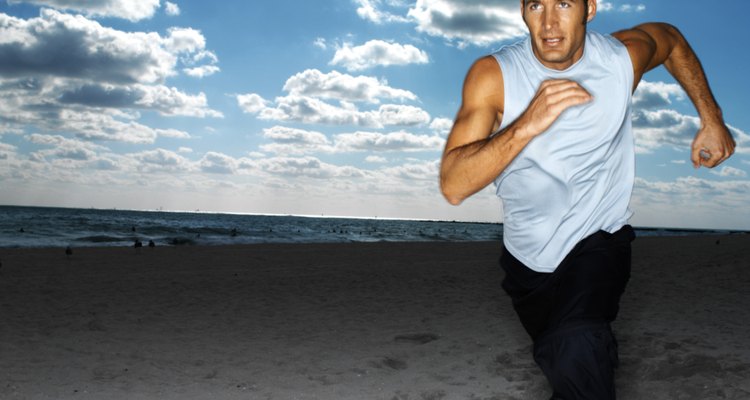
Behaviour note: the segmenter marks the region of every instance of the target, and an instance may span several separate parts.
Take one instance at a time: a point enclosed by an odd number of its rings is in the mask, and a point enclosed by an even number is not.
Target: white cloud
[[[323,50],[326,50],[327,48],[327,43],[325,39],[319,37],[314,40],[313,45]]]
[[[604,12],[613,11],[626,12],[640,12],[645,11],[646,7],[644,4],[634,4],[628,3],[622,4],[618,6],[609,1],[599,1],[597,4],[597,11]]]
[[[155,129],[133,121],[132,117],[122,113],[94,112],[66,109],[59,111],[58,120],[43,122],[37,122],[37,126],[44,127],[48,130],[60,132],[70,132],[82,139],[98,141],[114,141],[138,144],[150,144],[155,142],[156,138],[160,136],[182,138],[189,138],[189,134],[175,129]]]
[[[400,104],[382,104],[376,109],[362,110],[353,102],[365,102],[378,105],[382,99],[417,100],[416,95],[409,91],[390,87],[386,81],[367,76],[353,76],[333,71],[325,74],[315,68],[294,75],[287,80],[283,88],[289,95],[276,97],[273,102],[265,99],[259,95],[254,93],[236,95],[237,103],[245,113],[257,114],[258,118],[264,120],[299,122],[307,124],[350,125],[380,128],[387,126],[411,126],[428,124],[430,120],[429,114],[419,107]],[[327,102],[322,99],[338,100],[338,104]]]
[[[453,120],[446,118],[434,118],[430,124],[430,128],[437,136],[447,137],[453,125]]]
[[[174,3],[167,1],[165,3],[165,13],[170,16],[176,16],[180,15],[181,11],[178,5]]]
[[[322,133],[315,131],[310,131],[279,126],[274,126],[263,131],[264,138],[270,139],[273,143],[259,146],[261,150],[272,153],[292,155],[293,154],[302,154],[314,152],[332,152],[333,148],[327,137]]]
[[[388,133],[366,132],[359,131],[359,132],[340,134],[335,136],[335,145],[338,151],[397,151],[401,152],[420,151],[438,151],[444,146],[444,140],[435,136],[421,135],[417,135],[402,131]]]
[[[356,11],[358,15],[361,18],[377,24],[396,22],[408,22],[407,18],[382,10],[382,0],[353,0],[359,6]],[[392,3],[397,3],[394,5],[401,5],[397,2],[389,2]]]
[[[149,150],[129,155],[140,164],[137,165],[138,170],[142,172],[151,172],[160,171],[165,172],[186,171],[190,170],[190,162],[184,157],[172,151],[159,148],[154,150]]]
[[[654,109],[667,107],[672,104],[672,99],[679,101],[685,100],[687,97],[685,92],[678,84],[659,82],[651,82],[642,80],[639,84],[633,96],[633,106],[638,108],[649,109]]]
[[[663,146],[667,146],[678,149],[685,150],[689,149],[693,139],[700,127],[700,120],[696,117],[683,115],[676,111],[669,109],[661,109],[656,111],[646,110],[636,110],[633,114],[633,123],[637,152],[642,153],[649,153]]]
[[[484,46],[525,35],[528,31],[522,19],[520,11],[520,3],[516,0],[417,0],[415,5],[409,10],[408,15],[417,25],[417,30],[432,36],[441,37],[462,47],[467,45]]]
[[[349,101],[364,101],[372,103],[379,103],[381,99],[417,100],[417,96],[409,91],[390,87],[386,81],[367,76],[353,76],[333,71],[327,74],[315,69],[308,69],[289,78],[282,89],[294,96],[306,96]]]
[[[0,111],[9,125],[19,132],[25,127],[51,132],[72,134],[78,137],[93,140],[122,141],[132,143],[152,143],[159,136],[189,138],[189,134],[173,129],[155,129],[136,122],[140,117],[140,110],[154,111],[164,116],[221,117],[221,113],[209,108],[204,94],[192,95],[160,85],[124,85],[88,82],[78,79],[56,78],[32,78],[7,81],[8,85],[0,85]]]
[[[750,180],[711,180],[690,176],[677,178],[673,181],[651,181],[636,177],[632,203],[635,214],[633,218],[634,223],[645,226],[721,228],[747,229],[747,221],[750,221],[750,210],[747,206],[747,195],[750,191]],[[726,212],[732,210],[731,214]]]
[[[165,48],[176,54],[181,53],[195,53],[203,50],[206,44],[205,39],[200,31],[192,28],[171,28],[167,30],[168,35],[163,40]]]
[[[232,174],[236,173],[239,162],[230,156],[222,153],[214,152],[207,152],[199,162],[200,170],[207,173],[224,174]]]
[[[190,134],[186,132],[175,129],[156,129],[157,134],[161,137],[164,137],[180,139],[187,139],[191,138]]]
[[[256,94],[237,95],[238,103],[244,112],[256,114],[263,120],[288,121],[302,122],[308,124],[351,125],[381,128],[394,125],[411,126],[429,123],[430,118],[429,114],[419,107],[404,105],[387,104],[379,106],[377,110],[360,111],[353,103],[343,102],[339,107],[312,97],[290,95],[276,98],[275,106],[270,106],[268,102]]]
[[[6,77],[29,76],[54,76],[80,78],[108,82],[131,83],[153,83],[162,81],[173,74],[177,55],[165,46],[169,38],[163,38],[157,34],[136,32],[128,33],[104,27],[98,23],[81,16],[73,16],[44,8],[39,17],[26,20],[0,14],[0,37],[6,38],[0,47],[0,72]]]
[[[688,97],[679,85],[660,82],[654,82],[642,81],[635,93],[633,99],[634,108],[633,115],[633,123],[637,153],[650,153],[657,149],[665,146],[684,151],[689,152],[693,139],[700,129],[701,123],[698,117],[685,115],[669,107],[673,106],[673,101],[686,101]],[[737,143],[736,153],[750,153],[750,135],[734,126],[726,125]]]
[[[252,94],[242,94],[236,96],[238,103],[239,107],[242,108],[244,112],[249,113],[257,113],[269,107],[269,102],[264,99],[258,94],[250,93]]]
[[[205,94],[201,93],[194,95],[188,95],[173,87],[169,88],[161,85],[155,86],[140,86],[139,88],[143,91],[143,95],[135,104],[142,107],[159,111],[162,115],[171,116],[214,117],[223,117],[223,113],[208,108],[208,102]]]
[[[608,1],[601,0],[597,2],[597,11],[600,12],[613,11],[614,7],[612,3]]]
[[[192,68],[186,68],[182,71],[187,75],[194,77],[201,78],[212,75],[220,71],[220,68],[214,65],[206,65]]]
[[[94,159],[98,151],[105,149],[101,146],[87,142],[74,139],[68,139],[59,135],[51,135],[33,134],[26,137],[29,142],[39,145],[46,146],[51,146],[54,148],[36,151],[34,157],[38,160],[46,160],[50,158],[66,159],[80,161],[86,161]]]
[[[322,133],[314,131],[309,131],[279,126],[274,127],[263,130],[263,136],[267,138],[278,142],[298,144],[303,144],[324,145],[329,143],[327,137]]]
[[[0,160],[7,160],[11,157],[14,156],[17,150],[17,147],[9,144],[0,142]]]
[[[742,178],[747,177],[747,173],[743,170],[729,166],[723,166],[720,170],[712,169],[711,172],[712,174],[717,175],[723,177]]]
[[[260,149],[265,152],[280,154],[337,153],[360,152],[430,152],[439,151],[444,144],[444,140],[438,137],[429,135],[416,135],[408,132],[400,131],[385,133],[359,131],[334,135],[332,142],[327,136],[320,132],[277,126],[263,130],[263,137],[272,141],[272,143],[260,145]]]
[[[408,126],[427,124],[430,120],[430,115],[422,109],[414,106],[402,105],[387,104],[379,107],[378,112],[378,119],[382,125],[389,126],[397,125]]]
[[[385,157],[373,155],[370,155],[365,158],[365,162],[370,163],[379,164],[383,163],[387,163],[388,160]]]
[[[12,4],[26,3],[40,6],[72,11],[79,12],[91,17],[113,17],[125,19],[133,22],[152,17],[159,6],[159,0],[87,0],[83,1],[67,0],[8,0],[8,4]]]
[[[518,0],[416,0],[408,11],[406,17],[398,14],[406,4],[402,2],[386,2],[378,0],[353,0],[358,5],[357,14],[363,19],[379,24],[390,22],[411,22],[416,24],[416,29],[431,36],[440,37],[461,47],[470,45],[483,46],[525,36],[528,31],[523,21]],[[645,5],[627,3],[617,6],[608,1],[599,1],[598,6],[599,11],[640,12],[645,10]]]
[[[276,157],[263,159],[255,161],[255,166],[265,172],[274,175],[289,178],[297,178],[301,177],[319,179],[348,178],[361,178],[368,175],[366,172],[355,167],[349,166],[339,166],[323,162],[320,159],[310,156],[304,157]]]
[[[412,64],[425,64],[429,62],[429,58],[427,53],[412,45],[406,44],[392,43],[380,40],[371,40],[362,45],[356,46],[346,43],[338,49],[330,63],[332,65],[340,65],[350,71],[358,71],[378,66],[400,66]]]
[[[436,186],[439,172],[439,160],[407,164],[384,169],[383,172],[388,175],[409,181],[421,181],[429,184],[430,187]]]
[[[36,98],[30,95],[26,99],[26,103],[49,102],[48,98],[57,98],[60,107],[83,106],[94,109],[101,108],[150,110],[158,112],[163,116],[219,117],[224,116],[220,112],[210,109],[205,94],[190,95],[175,88],[161,85],[117,85],[102,83],[82,83],[78,80],[55,79],[40,83],[45,93],[43,97]]]
[[[82,16],[75,16],[44,8],[38,17],[25,20],[0,13],[0,35],[3,39],[0,45],[0,73],[5,77],[59,77],[92,80],[101,83],[131,84],[138,83],[149,84],[160,83],[169,77],[176,75],[179,64],[194,63],[195,56],[205,54],[205,39],[199,31],[188,28],[170,28],[165,36],[154,33],[120,31],[103,26]],[[215,57],[208,62],[215,63]]]

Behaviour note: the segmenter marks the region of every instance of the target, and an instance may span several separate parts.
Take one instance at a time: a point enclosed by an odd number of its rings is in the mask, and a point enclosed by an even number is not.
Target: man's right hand
[[[530,104],[521,116],[517,119],[516,124],[519,129],[518,135],[529,138],[529,139],[544,133],[565,110],[572,107],[590,102],[594,98],[585,89],[576,82],[569,80],[557,79],[559,80],[545,80],[540,86]]]

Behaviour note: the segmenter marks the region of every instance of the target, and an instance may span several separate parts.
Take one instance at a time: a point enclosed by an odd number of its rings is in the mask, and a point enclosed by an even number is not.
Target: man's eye
[[[570,6],[570,4],[566,2],[563,2],[559,3],[559,5],[561,8],[569,8]]]

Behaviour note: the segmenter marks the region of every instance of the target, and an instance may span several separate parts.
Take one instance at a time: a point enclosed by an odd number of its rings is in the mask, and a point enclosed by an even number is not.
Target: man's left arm
[[[691,157],[694,167],[704,166],[714,168],[733,154],[736,145],[724,122],[722,113],[710,89],[703,69],[697,57],[688,43],[678,29],[668,24],[660,23],[646,23],[627,30],[614,33],[613,36],[625,44],[630,55],[634,70],[634,90],[645,73],[662,64],[683,88],[696,108],[701,120],[701,126],[692,143]]]

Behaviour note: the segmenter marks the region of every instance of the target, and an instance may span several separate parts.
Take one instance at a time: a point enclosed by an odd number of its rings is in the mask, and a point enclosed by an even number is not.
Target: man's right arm
[[[441,191],[450,204],[456,205],[485,187],[500,175],[533,138],[545,132],[566,108],[591,101],[591,95],[575,82],[566,80],[551,80],[543,82],[526,110],[514,121],[496,135],[491,136],[494,129],[498,127],[503,117],[504,105],[504,83],[502,73],[497,63],[491,55],[477,61],[470,69],[464,83],[462,103],[447,141],[441,162],[440,177]]]

